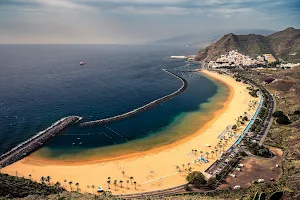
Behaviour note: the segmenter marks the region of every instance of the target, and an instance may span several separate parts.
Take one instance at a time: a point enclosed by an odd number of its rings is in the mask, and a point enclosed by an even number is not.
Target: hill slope
[[[237,50],[241,53],[253,57],[260,55],[269,53],[273,54],[276,58],[281,58],[290,62],[300,62],[300,29],[288,28],[284,30],[267,36],[251,34],[247,35],[236,35],[231,33],[223,36],[220,40],[204,49],[199,51],[197,55],[196,60],[201,61],[207,61],[214,60],[223,54],[229,51],[233,50]]]

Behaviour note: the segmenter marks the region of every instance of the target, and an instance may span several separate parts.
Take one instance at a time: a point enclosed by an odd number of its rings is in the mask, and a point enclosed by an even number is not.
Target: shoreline
[[[257,107],[251,106],[251,102],[259,100],[250,96],[245,84],[237,82],[233,78],[226,75],[221,75],[214,72],[201,71],[212,79],[216,79],[230,87],[231,92],[222,108],[215,112],[211,120],[191,135],[170,145],[168,145],[137,154],[131,154],[108,161],[85,161],[69,163],[43,161],[28,157],[3,169],[3,172],[14,175],[16,171],[26,177],[31,173],[33,179],[39,181],[41,176],[45,176],[50,175],[54,184],[57,180],[62,183],[66,180],[80,183],[80,188],[82,192],[91,192],[89,185],[93,184],[96,186],[101,185],[105,190],[109,190],[106,181],[108,176],[115,180],[124,180],[124,187],[117,186],[117,191],[113,190],[114,187],[112,183],[110,191],[116,194],[127,194],[158,190],[168,188],[186,183],[186,177],[188,173],[186,166],[190,166],[193,171],[200,171],[204,172],[218,157],[217,152],[202,156],[209,160],[209,163],[192,163],[196,159],[200,157],[199,152],[201,151],[210,153],[219,141],[218,137],[227,126],[236,123],[236,118],[246,112],[252,117]],[[224,148],[225,151],[235,142],[248,122],[238,128],[238,133],[236,139],[233,138]],[[137,183],[137,190],[131,183],[128,190],[125,186],[127,181],[132,175]],[[192,153],[191,149],[197,149],[198,153]],[[70,189],[66,183],[66,189]],[[211,147],[205,145],[210,143]],[[177,172],[179,168],[182,172]],[[121,174],[124,170],[125,174]]]
[[[91,156],[86,159],[82,158],[79,160],[60,160],[48,159],[42,156],[30,155],[26,158],[28,163],[36,164],[43,165],[41,164],[54,165],[59,165],[66,166],[64,165],[75,166],[79,166],[83,164],[94,164],[106,162],[119,160],[126,159],[131,159],[136,158],[141,156],[145,156],[158,153],[168,149],[173,148],[192,139],[208,128],[212,123],[218,119],[218,117],[228,109],[228,106],[234,95],[234,90],[231,85],[228,84],[222,80],[217,78],[216,79],[205,71],[200,71],[202,75],[203,75],[213,81],[217,81],[219,82],[229,89],[229,96],[227,97],[225,102],[222,102],[222,108],[215,111],[212,118],[204,123],[204,125],[189,136],[187,136],[172,143],[166,145],[162,145],[158,147],[155,147],[152,149],[139,152],[131,153],[124,155],[117,156],[106,158],[105,157],[97,158],[97,154],[95,157]]]

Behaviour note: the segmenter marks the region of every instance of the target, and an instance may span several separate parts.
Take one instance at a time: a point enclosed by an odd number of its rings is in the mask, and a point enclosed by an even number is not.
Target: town
[[[259,67],[267,67],[286,68],[291,68],[295,67],[300,66],[300,63],[294,63],[296,64],[286,62],[281,59],[276,59],[272,54],[268,54],[258,55],[256,59],[249,57],[251,56],[244,55],[236,50],[233,50],[228,52],[224,55],[222,55],[214,61],[210,61],[207,63],[207,67],[210,68],[226,68],[231,67],[229,68],[242,67],[254,67],[252,68]]]

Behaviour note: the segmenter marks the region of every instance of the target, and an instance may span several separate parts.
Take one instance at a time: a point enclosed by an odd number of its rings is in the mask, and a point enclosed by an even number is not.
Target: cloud
[[[239,14],[241,15],[256,12],[256,13],[263,12],[271,12],[277,10],[287,10],[296,12],[300,10],[300,4],[295,0],[276,0],[278,1],[270,0],[207,0],[203,1],[197,0],[1,0],[0,5],[9,5],[25,7],[34,7],[40,9],[54,9],[77,10],[87,11],[90,10],[105,12],[110,12],[120,14],[131,14],[150,15],[154,14],[161,15],[188,15],[186,14],[198,15],[205,14],[206,16],[210,14],[229,15],[235,15]]]

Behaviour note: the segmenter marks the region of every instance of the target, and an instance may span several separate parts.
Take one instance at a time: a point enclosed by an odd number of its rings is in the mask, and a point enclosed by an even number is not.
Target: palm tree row
[[[129,183],[130,181],[132,185],[133,183],[135,186],[135,190],[136,188],[136,181],[132,182],[134,180],[134,177],[131,176],[129,179],[131,180],[126,180],[127,185],[127,189],[129,189]],[[108,189],[110,189],[111,179],[111,177],[108,177],[107,183],[108,185]],[[114,188],[116,192],[116,189],[118,181],[116,180],[114,180]],[[123,188],[123,180],[121,180],[119,181],[120,185],[120,188]],[[122,173],[124,177],[125,172],[123,170]]]

